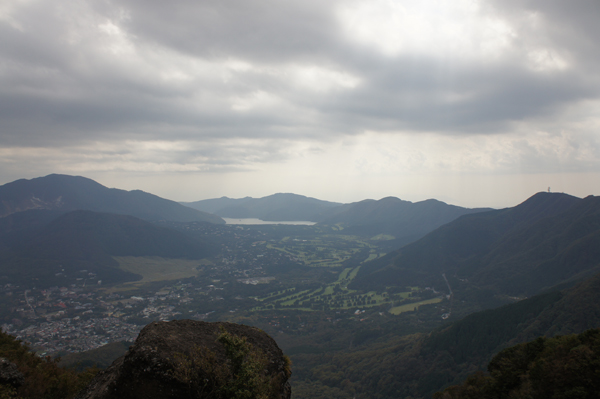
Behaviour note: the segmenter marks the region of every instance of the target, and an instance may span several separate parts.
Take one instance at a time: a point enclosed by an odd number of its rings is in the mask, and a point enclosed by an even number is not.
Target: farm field
[[[123,284],[125,286],[132,286],[141,285],[152,282],[174,280],[197,276],[199,272],[198,267],[202,265],[204,261],[181,259],[169,259],[158,257],[115,257],[121,269],[127,271],[143,276],[141,280]]]

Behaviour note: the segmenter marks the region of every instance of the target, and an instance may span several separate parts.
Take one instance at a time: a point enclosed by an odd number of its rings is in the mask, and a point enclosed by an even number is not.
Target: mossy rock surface
[[[98,374],[88,387],[77,397],[81,399],[194,398],[221,398],[212,386],[207,388],[205,393],[197,383],[192,386],[181,377],[181,359],[198,359],[198,353],[208,354],[211,360],[207,367],[207,363],[195,362],[193,371],[199,377],[192,380],[209,379],[214,370],[220,368],[219,373],[227,372],[226,368],[229,362],[225,348],[218,338],[224,333],[245,339],[252,351],[260,354],[265,360],[265,368],[261,373],[277,384],[273,394],[268,396],[285,399],[291,398],[291,390],[288,380],[289,376],[289,365],[281,350],[270,336],[257,328],[231,323],[178,320],[167,322],[154,322],[146,326],[140,333],[136,341],[126,354],[118,359],[107,369]]]

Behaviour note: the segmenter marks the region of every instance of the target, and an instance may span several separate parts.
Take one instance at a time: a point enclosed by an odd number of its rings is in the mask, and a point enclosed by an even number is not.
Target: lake
[[[238,218],[240,219],[232,218],[222,218],[227,224],[238,225],[257,225],[274,224],[297,225],[312,225],[316,224],[315,222],[305,221],[264,221],[259,219],[253,218]]]

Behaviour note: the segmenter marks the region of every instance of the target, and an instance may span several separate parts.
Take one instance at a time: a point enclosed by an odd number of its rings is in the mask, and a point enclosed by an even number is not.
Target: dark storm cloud
[[[412,73],[400,62],[377,74],[372,74],[369,84],[351,94],[322,105],[323,109],[354,119],[361,126],[369,126],[386,130],[401,129],[477,133],[496,133],[500,130],[507,129],[510,123],[530,117],[555,113],[566,104],[587,98],[598,98],[598,87],[586,77],[576,72],[551,77],[531,73],[505,65],[500,67],[483,69],[466,66],[450,78],[444,77],[436,78],[435,66],[430,62],[412,66]]]
[[[225,58],[233,56],[251,60],[277,63],[319,59],[327,61],[340,45],[337,30],[337,22],[333,14],[333,8],[338,1],[323,2],[314,0],[302,1],[257,0],[253,1],[228,0],[224,1],[182,1],[171,3],[158,0],[127,0],[114,3],[128,10],[130,17],[125,22],[125,26],[134,34],[162,45],[201,57],[214,58]]]

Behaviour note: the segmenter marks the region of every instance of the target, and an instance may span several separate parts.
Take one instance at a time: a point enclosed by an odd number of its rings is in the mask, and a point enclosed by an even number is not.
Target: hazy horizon
[[[539,191],[563,192],[580,197],[600,194],[600,24],[600,2],[537,0],[526,2],[499,0],[415,1],[373,0],[291,1],[257,0],[215,2],[185,0],[175,3],[100,0],[70,1],[9,0],[0,4],[0,86],[0,184],[57,173],[89,177],[106,186],[129,190],[138,189],[181,202],[223,197],[261,197],[284,191],[329,201],[346,203],[392,196],[414,202],[431,198],[466,207],[506,207],[516,205]]]
[[[324,201],[335,202],[343,204],[347,204],[367,200],[373,200],[377,201],[387,197],[395,197],[405,201],[409,201],[414,203],[432,199],[442,201],[447,203],[450,205],[455,205],[470,208],[493,208],[498,209],[515,206],[525,201],[532,196],[540,192],[551,192],[556,193],[557,191],[549,190],[552,188],[548,187],[548,189],[532,193],[528,196],[519,200],[518,202],[512,204],[501,206],[494,206],[487,204],[482,204],[470,206],[469,205],[456,203],[445,201],[443,199],[434,197],[424,198],[412,200],[391,195],[386,195],[379,197],[363,197],[350,201],[335,201],[327,198],[323,198],[306,195],[302,193],[290,192],[275,192],[264,195],[257,196],[241,195],[243,196],[234,197],[223,195],[215,197],[205,198],[189,201],[179,201],[176,199],[162,196],[160,197],[182,203],[191,203],[204,200],[209,200],[222,198],[237,199],[251,198],[256,199],[279,194],[292,194]],[[131,189],[125,189],[121,187],[116,187],[106,186],[109,188],[119,189],[128,191]],[[559,192],[564,194],[573,195],[572,193]],[[252,224],[252,221],[241,224]],[[148,193],[156,195],[153,191]],[[137,190],[137,187],[130,190]],[[83,178],[88,176],[79,176]],[[291,223],[296,221],[287,221]],[[234,218],[230,220],[238,220]],[[99,180],[98,183],[102,184]]]

